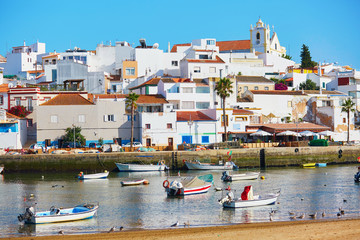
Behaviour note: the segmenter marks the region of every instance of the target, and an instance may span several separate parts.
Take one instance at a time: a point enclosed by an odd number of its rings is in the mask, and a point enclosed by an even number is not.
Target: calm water
[[[178,220],[182,224],[189,221],[192,227],[269,221],[269,211],[278,210],[272,220],[277,221],[289,221],[289,211],[294,211],[298,215],[306,213],[305,219],[310,219],[307,215],[317,211],[319,216],[323,211],[327,212],[325,218],[335,218],[341,206],[345,211],[344,217],[358,218],[360,214],[360,186],[354,183],[353,176],[357,169],[356,165],[306,169],[297,168],[269,169],[260,173],[266,180],[240,181],[231,183],[232,189],[237,189],[238,195],[242,192],[244,186],[253,184],[254,194],[281,187],[281,194],[276,205],[244,209],[224,209],[216,201],[221,198],[221,192],[216,192],[212,187],[207,194],[187,196],[183,198],[168,198],[161,184],[167,177],[166,173],[117,173],[111,172],[108,179],[79,181],[74,178],[78,173],[54,174],[8,174],[0,175],[0,231],[1,237],[6,237],[30,235],[48,235],[57,234],[61,229],[66,234],[72,234],[91,233],[108,230],[113,226],[118,227],[122,226],[126,229],[144,229],[167,228]],[[96,202],[100,204],[97,216],[89,220],[67,223],[32,225],[23,225],[18,222],[17,215],[24,212],[25,207],[36,202],[38,211],[49,209],[52,205],[64,207],[70,207],[85,202]],[[145,177],[150,180],[150,185],[143,185],[131,187],[121,187],[120,181],[131,178]],[[220,180],[222,171],[212,171],[216,187],[226,187]],[[210,172],[187,171],[181,172],[181,176],[198,175],[205,174]],[[30,194],[35,194],[34,199],[29,199]]]

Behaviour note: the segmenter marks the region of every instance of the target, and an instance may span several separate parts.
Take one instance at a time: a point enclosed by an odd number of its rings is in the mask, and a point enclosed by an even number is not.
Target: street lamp
[[[193,121],[191,119],[191,115],[190,113],[190,118],[188,122],[187,123],[189,127],[190,135],[190,140],[191,142],[189,143],[192,143],[191,128],[192,124],[193,126]]]

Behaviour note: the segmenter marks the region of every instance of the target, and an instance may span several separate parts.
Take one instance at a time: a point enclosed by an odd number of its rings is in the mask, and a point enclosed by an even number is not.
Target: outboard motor
[[[225,180],[227,177],[227,171],[224,171],[222,174],[221,180],[224,181],[225,181]]]
[[[26,209],[24,214],[20,214],[18,217],[18,220],[21,222],[28,219],[32,219],[31,218],[34,214],[34,209],[33,207],[30,207],[26,208]]]

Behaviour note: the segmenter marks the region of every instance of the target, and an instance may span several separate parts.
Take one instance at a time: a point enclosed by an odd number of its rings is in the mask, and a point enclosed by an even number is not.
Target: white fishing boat
[[[137,172],[156,171],[163,171],[167,169],[167,167],[164,160],[161,161],[157,163],[159,164],[154,165],[152,164],[138,164],[120,163],[115,163],[118,168],[120,172]]]
[[[145,185],[149,183],[148,180],[144,179],[138,179],[140,180],[136,180],[122,181],[121,184],[123,186],[134,186],[138,185],[143,184]]]
[[[187,177],[180,180],[175,180],[170,183],[167,179],[163,182],[163,186],[168,196],[182,196],[186,195],[199,194],[208,192],[208,191],[211,186],[213,181],[213,177],[212,174],[196,177]]]
[[[258,195],[253,195],[252,188],[251,186],[246,186],[244,189],[243,193],[241,194],[241,198],[235,198],[233,192],[229,191],[226,196],[219,200],[219,203],[223,205],[223,207],[230,208],[240,208],[253,207],[266,205],[275,204],[279,195],[280,195],[280,190],[278,190],[273,193],[269,193]]]
[[[57,208],[53,206],[47,211],[35,212],[33,207],[26,208],[25,213],[18,216],[18,221],[22,222],[35,224],[48,223],[64,222],[82,220],[85,219],[92,218],[96,212],[98,208],[98,204],[82,204],[84,205],[79,205],[72,208]]]
[[[79,173],[78,178],[79,180],[90,179],[103,179],[108,177],[109,173],[109,172],[105,170],[103,173],[87,174],[85,174],[82,172]]]
[[[260,173],[261,172],[249,172],[238,174],[230,174],[229,171],[224,171],[222,176],[221,179],[221,180],[226,181],[230,181],[247,180],[254,180],[258,178]]]
[[[228,161],[224,163],[223,164],[221,160],[219,163],[220,164],[201,163],[200,161],[196,160],[195,162],[187,161],[184,162],[189,170],[233,170],[234,166],[236,166],[232,161]]]

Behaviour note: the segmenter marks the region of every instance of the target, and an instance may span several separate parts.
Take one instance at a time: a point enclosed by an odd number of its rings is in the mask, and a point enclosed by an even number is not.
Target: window
[[[196,102],[196,108],[199,109],[209,109],[210,103],[211,102]]]
[[[167,127],[168,129],[172,129],[172,123],[167,123]]]
[[[224,115],[221,115],[221,126],[224,126]],[[228,126],[228,115],[226,115],[225,120],[226,126]]]
[[[207,45],[215,45],[215,40],[207,40],[206,44],[207,42]]]
[[[343,123],[346,123],[346,118],[343,118]]]
[[[275,50],[277,50],[277,44],[275,42]]]
[[[210,88],[208,87],[196,87],[196,93],[210,93]]]
[[[194,102],[192,101],[183,101],[182,104],[182,108],[185,109],[194,109]]]
[[[256,39],[259,40],[260,40],[260,35],[259,31],[256,35]]]
[[[57,81],[57,69],[53,69],[52,72],[52,81],[55,82]]]
[[[171,64],[173,66],[178,66],[178,61],[172,61]]]
[[[69,56],[68,58],[69,60],[73,60],[73,56]]]
[[[27,97],[27,110],[29,111],[33,111],[32,97]]]
[[[290,101],[288,101],[288,105],[287,103],[288,107],[292,107],[292,102]]]
[[[145,124],[145,128],[147,129],[151,129],[151,125],[149,124]]]
[[[32,127],[33,125],[33,119],[27,119],[27,127]]]
[[[108,115],[104,115],[104,122],[109,122],[107,121],[115,122],[116,120],[115,115],[114,114],[110,114]]]
[[[256,87],[255,85],[254,90],[258,90],[259,89],[257,85]]]
[[[182,91],[184,93],[193,93],[193,88],[183,88]]]
[[[242,121],[247,121],[247,117],[235,117],[235,121],[237,122]]]
[[[263,89],[268,90],[269,90],[269,87],[266,87]]]
[[[49,60],[45,60],[45,64],[48,64],[49,62]]]
[[[4,103],[4,98],[1,94],[0,96],[0,105],[3,105]]]
[[[85,65],[86,63],[87,57],[85,56],[81,56],[80,59]]]
[[[208,143],[209,143],[209,136],[202,136],[202,142],[203,144]]]
[[[194,68],[194,73],[200,73],[200,67],[196,66]]]
[[[131,121],[131,115],[128,115],[128,121]],[[136,121],[136,115],[134,115],[134,121]]]
[[[325,88],[325,82],[322,83],[322,88]]]
[[[126,75],[129,75],[134,76],[135,74],[135,68],[133,67],[131,68],[126,68]]]
[[[209,73],[216,73],[216,67],[209,67]]]
[[[75,60],[80,60],[80,56],[75,56]]]
[[[21,98],[15,98],[15,106],[20,106],[21,104]]]
[[[207,55],[201,54],[200,56],[199,54],[199,59],[209,59],[209,56]]]
[[[86,122],[85,119],[86,121],[85,115],[78,115],[78,122],[81,123],[85,123]]]
[[[147,138],[146,141],[146,146],[149,147],[151,146],[151,138]]]
[[[51,115],[50,118],[50,122],[53,123],[58,123],[58,116],[56,115]]]

